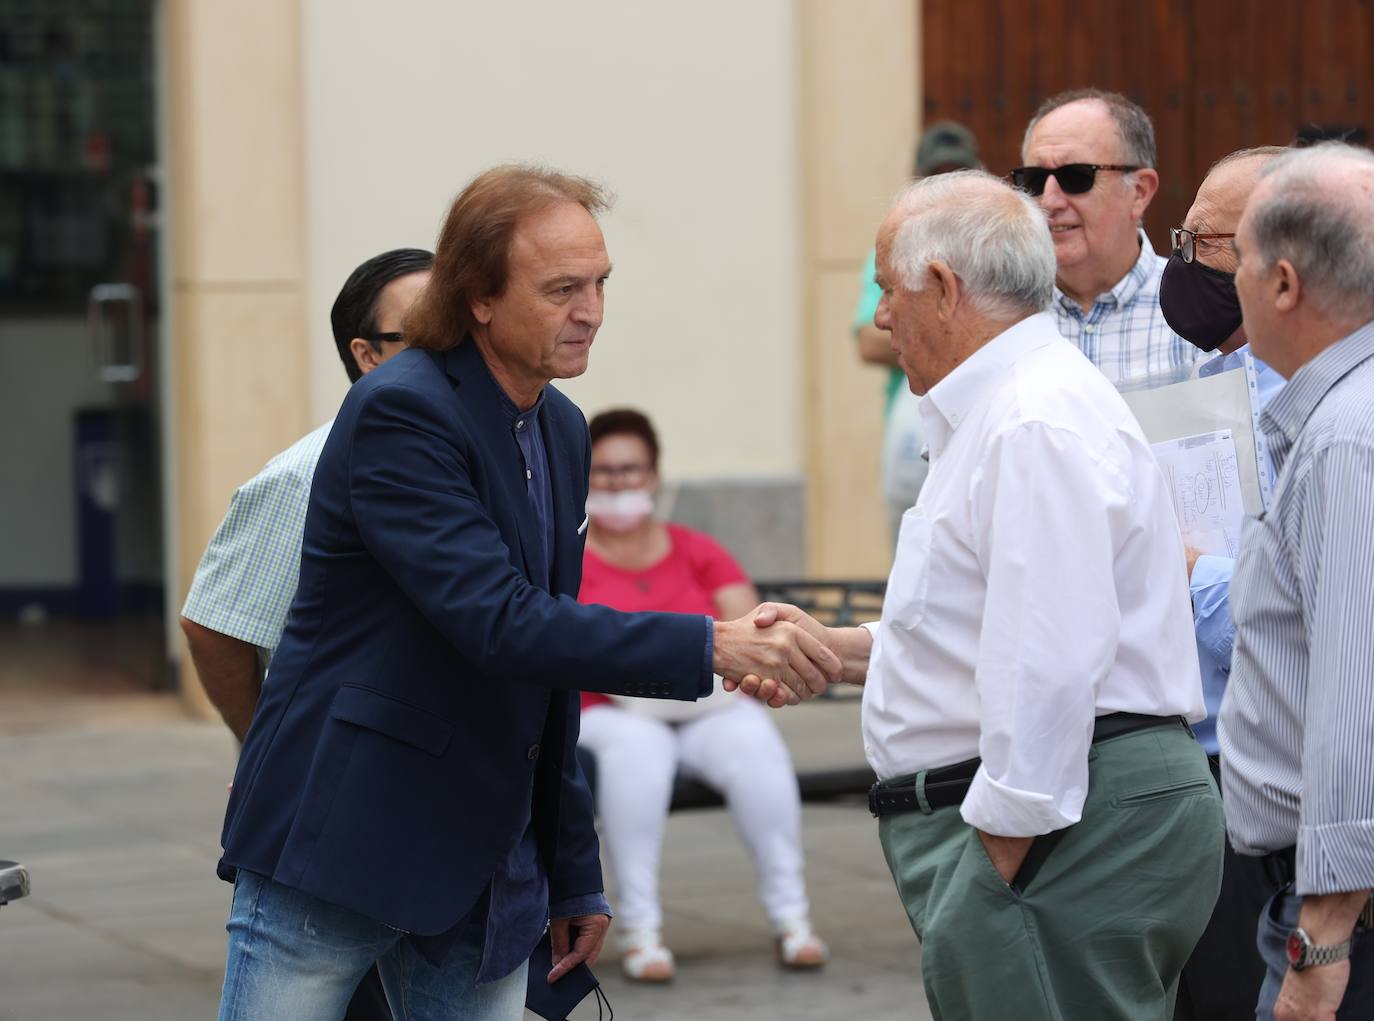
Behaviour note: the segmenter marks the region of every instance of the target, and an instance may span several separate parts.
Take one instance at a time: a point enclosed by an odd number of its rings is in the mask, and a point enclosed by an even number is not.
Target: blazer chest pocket
[[[434,756],[442,755],[452,741],[454,723],[419,708],[371,689],[353,685],[343,685],[335,696],[330,711],[331,718],[373,731],[416,748]]]

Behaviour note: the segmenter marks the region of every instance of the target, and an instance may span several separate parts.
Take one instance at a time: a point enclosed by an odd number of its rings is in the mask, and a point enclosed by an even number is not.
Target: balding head
[[[1142,108],[1120,95],[1091,89],[1062,93],[1044,102],[1028,125],[1022,148],[1023,168],[1042,171],[1025,179],[1049,222],[1057,257],[1059,287],[1088,313],[1099,295],[1114,288],[1133,268],[1141,256],[1140,223],[1158,188],[1153,127]],[[1082,169],[1070,176],[1072,190],[1067,190],[1057,175],[1042,172],[1087,165],[1088,190],[1082,190]]]
[[[1267,146],[1241,150],[1227,155],[1213,165],[1200,187],[1183,223],[1187,229],[1200,234],[1234,234],[1246,205],[1257,184],[1260,172],[1267,163],[1286,150],[1282,147]],[[1234,272],[1235,258],[1233,249],[1227,240],[1205,240],[1197,242],[1196,261],[1226,272]]]
[[[1248,332],[1259,355],[1284,370],[1274,357],[1301,365],[1315,350],[1374,319],[1374,154],[1363,148],[1335,142],[1287,152],[1263,165],[1234,239],[1240,262],[1236,278]]]
[[[1245,215],[1251,234],[1250,242],[1264,269],[1281,260],[1290,261],[1310,296],[1324,305],[1331,314],[1344,307],[1363,322],[1374,316],[1374,153],[1360,147],[1334,142],[1292,151],[1263,166]]]

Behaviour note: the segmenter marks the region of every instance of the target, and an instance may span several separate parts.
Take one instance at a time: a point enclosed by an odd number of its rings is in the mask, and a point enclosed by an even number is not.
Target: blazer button
[[[527,751],[527,759],[530,761],[534,761],[538,758],[540,750],[539,744],[532,744]]]

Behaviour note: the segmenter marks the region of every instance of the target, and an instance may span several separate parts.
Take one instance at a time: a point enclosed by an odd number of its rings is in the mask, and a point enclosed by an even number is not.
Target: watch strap
[[[1314,944],[1306,932],[1300,927],[1292,932],[1301,949],[1294,960],[1290,953],[1290,963],[1295,971],[1302,971],[1309,967],[1335,964],[1347,959],[1350,955],[1353,943],[1353,936],[1337,944],[1325,945]]]
[[[1311,945],[1308,949],[1306,955],[1305,966],[1319,966],[1337,963],[1348,958],[1352,947],[1352,939],[1348,938],[1341,943],[1330,945]]]

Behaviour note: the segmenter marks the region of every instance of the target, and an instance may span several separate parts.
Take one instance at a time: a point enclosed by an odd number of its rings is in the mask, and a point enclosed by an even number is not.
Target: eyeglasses
[[[1081,194],[1089,192],[1094,187],[1096,172],[1101,171],[1112,171],[1126,173],[1140,170],[1140,166],[1072,163],[1052,168],[1031,166],[1012,169],[1008,176],[1013,186],[1023,189],[1036,198],[1042,195],[1048,178],[1054,176],[1060,189],[1067,194]]]
[[[637,487],[647,481],[652,469],[649,465],[638,463],[627,463],[625,464],[592,464],[589,473],[589,482],[603,487],[617,481],[622,482],[631,487]]]
[[[1207,242],[1232,239],[1237,235],[1233,233],[1213,233],[1197,232],[1181,227],[1170,228],[1171,251],[1180,254],[1184,263],[1191,264],[1194,260],[1198,241]]]
[[[358,336],[363,339],[372,343],[379,343],[386,342],[399,343],[404,342],[404,337],[402,333],[398,332],[384,332],[386,333],[362,334]]]

